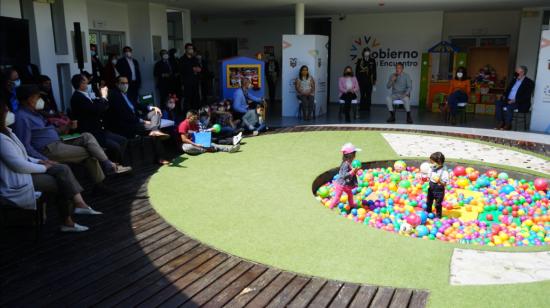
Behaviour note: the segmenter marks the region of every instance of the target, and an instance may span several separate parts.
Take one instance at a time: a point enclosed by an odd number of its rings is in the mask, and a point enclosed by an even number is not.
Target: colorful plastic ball
[[[219,133],[221,130],[221,125],[219,124],[214,124],[212,127],[212,131],[215,133]]]
[[[390,176],[390,180],[394,182],[396,182],[400,180],[401,178],[399,174],[393,174]]]
[[[399,160],[394,163],[394,169],[396,172],[400,172],[406,169],[407,166],[405,162],[401,160]]]
[[[355,159],[354,161],[353,159],[351,166],[354,168],[360,168],[362,165],[360,160]]]
[[[411,182],[408,180],[404,180],[400,182],[399,185],[400,187],[405,188],[410,188],[411,186]]]
[[[515,191],[515,187],[511,185],[505,185],[505,186],[501,188],[500,193],[503,193],[507,195]]]
[[[507,173],[503,172],[502,172],[498,174],[498,179],[505,180],[507,180],[509,177]]]
[[[330,191],[328,187],[327,186],[323,186],[318,189],[317,194],[322,198],[326,198],[330,195]]]
[[[464,176],[466,175],[466,171],[464,166],[457,165],[453,170],[453,174],[456,176]]]
[[[479,177],[479,172],[474,170],[475,171],[471,171],[473,172],[468,173],[468,177],[470,181],[476,181]]]
[[[420,225],[416,227],[416,233],[418,237],[423,237],[429,234],[429,231],[427,227],[423,225]]]
[[[487,171],[486,172],[485,174],[490,178],[497,178],[498,174],[497,170],[491,169]]]
[[[420,165],[420,172],[425,175],[427,175],[431,172],[431,168],[430,163],[426,162],[425,162]]]
[[[415,227],[419,225],[421,222],[421,220],[419,216],[415,213],[411,213],[411,214],[407,216],[406,220],[410,225]]]
[[[534,182],[534,186],[537,191],[547,191],[548,189],[548,182],[546,179],[542,178],[536,178]]]
[[[456,184],[461,188],[464,188],[469,185],[469,181],[468,179],[464,177],[460,177],[460,178],[456,180]]]

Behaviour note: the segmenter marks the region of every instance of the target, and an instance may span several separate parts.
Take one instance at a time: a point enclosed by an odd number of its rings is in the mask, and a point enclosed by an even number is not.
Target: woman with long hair
[[[298,77],[295,81],[295,86],[298,98],[301,104],[302,116],[305,121],[311,120],[315,106],[314,100],[315,90],[315,83],[314,78],[310,76],[308,66],[304,65],[300,68]]]

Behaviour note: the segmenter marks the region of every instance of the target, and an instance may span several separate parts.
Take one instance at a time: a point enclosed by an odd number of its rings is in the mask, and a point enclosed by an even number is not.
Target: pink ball
[[[466,174],[466,172],[465,167],[459,165],[457,166],[453,169],[453,172],[456,177],[457,176],[465,176]]]
[[[536,178],[534,182],[534,186],[537,191],[544,191],[548,190],[548,182],[546,179],[542,178]]]
[[[420,224],[421,220],[421,218],[415,213],[411,213],[413,214],[408,215],[406,219],[407,223],[415,227]]]

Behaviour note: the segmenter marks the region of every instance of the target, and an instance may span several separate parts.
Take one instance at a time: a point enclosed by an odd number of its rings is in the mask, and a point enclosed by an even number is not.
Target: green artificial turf
[[[312,182],[320,174],[339,165],[341,159],[339,149],[344,142],[352,142],[364,150],[356,157],[362,161],[399,159],[379,132],[372,131],[336,131],[300,133],[276,134],[247,139],[241,152],[234,154],[218,153],[177,159],[173,166],[162,167],[149,183],[149,191],[154,208],[170,223],[186,234],[220,250],[247,259],[297,273],[345,281],[386,286],[428,289],[430,293],[429,302],[430,307],[543,307],[548,305],[550,282],[511,285],[456,287],[449,286],[449,271],[452,252],[455,247],[475,249],[535,251],[550,250],[546,247],[509,249],[481,247],[409,238],[350,221],[321,206],[311,193]]]

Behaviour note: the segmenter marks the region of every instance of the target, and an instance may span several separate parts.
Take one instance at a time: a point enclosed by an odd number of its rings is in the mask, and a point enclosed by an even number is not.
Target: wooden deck
[[[0,247],[0,307],[50,306],[79,307],[91,306],[106,307],[111,306],[128,307],[132,306],[235,307],[283,307],[424,307],[429,293],[421,290],[397,289],[347,283],[303,276],[252,263],[217,251],[186,236],[167,224],[150,206],[145,184],[158,167],[150,166],[136,169],[133,176],[109,180],[109,185],[117,189],[118,193],[108,196],[86,196],[90,204],[106,214],[94,217],[78,217],[78,222],[91,227],[91,231],[80,234],[62,234],[57,231],[57,217],[53,208],[48,209],[49,217],[41,240],[37,243],[32,241],[32,231],[19,228],[3,232]]]

